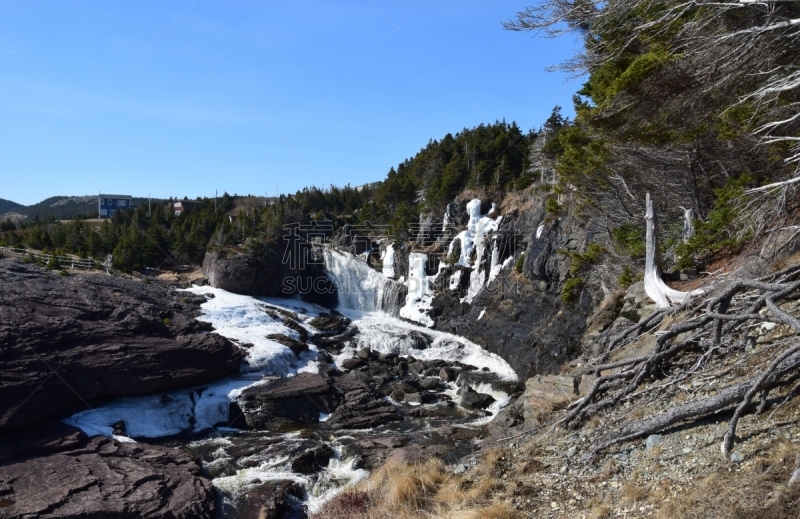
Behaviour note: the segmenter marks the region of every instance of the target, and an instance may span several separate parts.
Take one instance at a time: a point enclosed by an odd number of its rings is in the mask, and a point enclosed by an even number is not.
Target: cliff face
[[[536,374],[556,371],[562,363],[581,354],[581,338],[586,328],[588,319],[603,297],[600,275],[590,270],[582,273],[581,285],[567,301],[562,300],[565,282],[571,278],[570,269],[574,261],[568,252],[583,253],[589,244],[604,238],[597,227],[580,221],[571,215],[551,216],[545,210],[540,200],[531,208],[506,215],[498,231],[485,239],[487,249],[494,246],[498,251],[496,266],[510,258],[492,281],[487,282],[470,304],[462,302],[458,292],[442,287],[434,301],[436,327],[462,335],[482,345],[488,350],[500,355],[511,364],[523,380]],[[502,242],[511,242],[503,247]]]

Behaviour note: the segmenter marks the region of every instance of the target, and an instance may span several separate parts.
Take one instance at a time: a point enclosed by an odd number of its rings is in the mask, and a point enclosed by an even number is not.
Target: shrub
[[[150,278],[146,277],[143,277],[142,282],[146,284],[150,284],[151,282]]]
[[[162,321],[165,326],[168,326],[170,324],[171,320],[168,318],[163,318],[163,320]]]
[[[639,225],[631,223],[626,223],[612,230],[612,237],[616,246],[623,252],[627,254],[633,259],[644,258],[646,251],[646,247],[645,236],[646,230],[644,225]]]
[[[553,214],[559,214],[562,210],[562,205],[558,202],[557,198],[548,198],[545,203],[545,209],[548,213]]]
[[[635,275],[633,270],[629,266],[625,266],[621,274],[617,279],[619,286],[623,289],[627,289],[631,285],[636,282],[640,281],[642,278],[642,274]]]
[[[517,258],[517,259],[515,263],[514,270],[518,273],[522,273],[523,268],[524,264],[524,253]]]
[[[60,276],[69,276],[69,273],[65,270],[61,269],[59,273]]]
[[[52,253],[45,267],[49,270],[54,270],[61,269],[61,265],[57,255],[54,253]]]
[[[560,296],[562,301],[567,302],[573,301],[580,293],[584,286],[584,280],[578,277],[568,278],[562,287],[561,296]]]
[[[607,249],[601,245],[596,243],[589,243],[585,252],[580,253],[569,251],[565,251],[572,259],[569,270],[569,275],[575,275],[582,267],[596,264],[599,260],[601,255],[607,253]]]
[[[740,202],[745,187],[753,180],[749,174],[744,174],[737,178],[729,180],[724,187],[714,190],[715,198],[713,207],[709,212],[705,221],[695,220],[695,235],[686,243],[680,243],[676,248],[677,262],[675,266],[679,269],[691,267],[693,255],[701,255],[710,253],[714,250],[727,249],[736,249],[751,236],[741,234],[742,229],[737,223],[737,219],[741,213]]]

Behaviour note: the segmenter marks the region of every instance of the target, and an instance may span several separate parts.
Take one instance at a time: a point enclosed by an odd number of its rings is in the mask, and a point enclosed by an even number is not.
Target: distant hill
[[[18,212],[17,209],[25,207],[13,201],[3,199],[0,198],[0,215],[9,212]]]
[[[70,219],[82,215],[90,217],[97,217],[98,201],[98,195],[87,195],[85,196],[58,196],[50,197],[36,204],[26,206],[10,201],[0,199],[0,215],[11,212],[24,215],[27,221],[37,216],[41,218],[52,216],[56,219]],[[148,198],[134,197],[131,202],[134,207],[148,202]],[[152,199],[154,203],[161,203],[162,200]]]

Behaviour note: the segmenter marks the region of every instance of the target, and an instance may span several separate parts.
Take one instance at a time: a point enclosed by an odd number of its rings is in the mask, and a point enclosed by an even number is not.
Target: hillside
[[[18,204],[10,200],[0,199],[0,215],[5,213],[14,211],[18,212],[19,209],[25,207],[20,204]]]

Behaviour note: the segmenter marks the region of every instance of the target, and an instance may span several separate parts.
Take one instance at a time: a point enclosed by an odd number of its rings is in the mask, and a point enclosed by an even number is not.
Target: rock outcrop
[[[122,443],[103,437],[88,439],[80,430],[61,424],[42,437],[35,432],[22,438],[2,438],[6,458],[12,453],[25,455],[37,452],[37,456],[24,459],[4,459],[0,471],[0,515],[1,519],[96,517],[110,518],[177,519],[212,518],[216,516],[215,492],[210,482],[202,475],[200,465],[182,451],[136,443]]]
[[[582,350],[581,340],[587,325],[587,318],[592,315],[602,297],[601,283],[592,272],[569,272],[574,260],[569,253],[583,253],[589,244],[602,238],[603,229],[582,223],[570,215],[555,217],[545,212],[544,203],[540,202],[531,209],[506,215],[497,234],[503,237],[504,250],[498,261],[516,252],[516,258],[524,251],[521,268],[506,267],[474,297],[471,305],[461,301],[464,294],[449,289],[449,275],[445,276],[434,300],[432,314],[438,329],[463,336],[504,358],[523,380],[540,373],[555,372],[562,363],[577,356]],[[568,301],[562,300],[562,291],[567,278],[583,276],[582,289]],[[469,282],[466,271],[461,277],[462,285]],[[488,261],[481,268],[488,269]]]
[[[242,350],[194,318],[205,298],[177,290],[160,283],[148,283],[102,274],[86,274],[62,276],[38,267],[3,261],[0,268],[0,432],[23,428],[55,414],[84,407],[87,401],[124,395],[145,394],[208,382],[238,372],[244,354]]]
[[[202,268],[203,272],[211,286],[239,294],[270,296],[284,296],[289,295],[282,292],[284,287],[283,282],[285,277],[291,275],[288,265],[283,262],[283,251],[276,246],[265,248],[263,253],[259,257],[230,250],[223,250],[207,252],[204,258]]]

